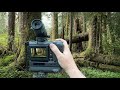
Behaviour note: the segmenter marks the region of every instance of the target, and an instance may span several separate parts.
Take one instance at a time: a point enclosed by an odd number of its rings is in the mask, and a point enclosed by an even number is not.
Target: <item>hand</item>
[[[85,77],[79,70],[76,65],[72,55],[69,49],[69,47],[66,41],[62,39],[55,39],[58,40],[62,41],[64,46],[64,50],[63,53],[61,53],[55,44],[50,44],[50,47],[51,49],[55,54],[57,58],[60,65],[71,78],[79,78],[77,77],[81,78],[85,78]]]

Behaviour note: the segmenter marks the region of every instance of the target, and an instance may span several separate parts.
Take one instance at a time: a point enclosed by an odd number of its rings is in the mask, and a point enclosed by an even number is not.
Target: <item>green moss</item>
[[[0,45],[2,46],[6,46],[7,45],[7,41],[6,37],[7,39],[7,34],[0,34]]]
[[[80,53],[80,56],[87,57],[91,55],[93,51],[93,49],[91,48],[87,48],[86,50]]]
[[[81,67],[80,69],[84,74],[87,78],[120,78],[120,73],[119,72],[115,72],[107,71],[108,70],[104,71],[102,70],[89,67]]]
[[[32,77],[32,73],[27,71],[18,71],[17,69],[10,67],[12,68],[10,68],[6,67],[8,68],[3,68],[1,73],[0,74],[0,78],[31,78]]]
[[[49,73],[47,77],[48,78],[69,78],[69,76],[64,72],[60,73]]]
[[[15,60],[13,59],[15,55],[8,55],[10,56],[6,56],[0,59],[0,66],[6,66]]]
[[[0,46],[7,47],[7,43],[8,39],[7,40],[8,36],[6,32],[5,34],[0,34]],[[17,44],[19,40],[18,41],[19,35],[16,35],[15,38],[15,44],[18,48],[18,44]]]
[[[22,44],[21,49],[18,59],[17,57],[17,63],[18,67],[21,66],[23,66],[25,63],[25,46],[23,45]]]

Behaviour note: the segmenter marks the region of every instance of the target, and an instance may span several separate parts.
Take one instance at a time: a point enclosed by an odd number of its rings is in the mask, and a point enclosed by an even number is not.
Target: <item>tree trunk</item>
[[[66,22],[66,36],[68,36],[68,33],[69,29],[68,31],[69,27],[68,29],[69,25],[69,13],[67,13],[67,15],[66,19],[67,17]]]
[[[103,53],[102,40],[102,33],[103,29],[102,31],[103,24],[102,20],[103,22],[103,16],[101,14],[100,19],[100,25],[99,38],[99,53]]]
[[[54,40],[58,38],[58,13],[57,12],[53,12],[53,19],[52,24],[53,22],[52,27],[53,25],[52,34],[52,40]]]
[[[26,41],[33,40],[35,39],[35,36],[34,31],[30,30],[32,20],[37,19],[41,19],[41,12],[37,13],[39,12],[35,13],[37,12],[19,12],[19,23],[20,21],[19,25],[20,37],[20,42],[19,46],[20,44],[18,51],[17,56],[18,54],[17,58],[18,56],[17,60],[17,64],[15,64],[23,68],[25,67],[25,45]],[[36,53],[36,50],[34,50],[34,53]]]
[[[111,43],[109,43],[110,45],[115,42],[115,36],[113,32],[113,26],[111,20],[111,12],[108,12],[107,14],[108,20],[107,18],[108,27],[108,31],[107,29],[108,33],[107,31],[107,37],[110,38]],[[112,53],[110,54],[114,54],[114,52],[115,48],[113,47],[111,47],[111,51]],[[108,35],[109,32],[111,34]]]
[[[62,39],[64,39],[64,33],[65,35],[64,30],[64,25],[62,28]]]
[[[107,24],[107,15],[105,15],[103,19],[103,29],[102,30],[103,34],[103,38],[102,43],[104,47],[101,49],[103,49],[103,53],[107,53],[106,54],[109,52],[106,52],[105,44],[106,44],[108,40],[107,37],[107,31],[108,33]],[[107,13],[106,12],[106,14],[107,14]]]
[[[8,15],[8,50],[11,51],[15,51],[14,39],[15,37],[15,12],[9,12]]]
[[[17,63],[16,64],[18,68],[22,68],[20,67],[24,68],[25,66],[25,44],[28,38],[28,24],[27,17],[28,19],[27,15],[28,17],[28,12],[19,12],[19,24],[20,38],[20,44],[18,45],[20,45],[18,50],[18,54]]]
[[[84,12],[82,12],[83,18],[83,32],[86,32],[86,13]]]
[[[97,17],[95,16],[92,21],[89,28],[89,36],[88,34],[89,38],[88,36],[89,39],[87,49],[81,53],[80,54],[81,57],[85,57],[85,58],[89,57],[89,58],[94,56],[94,55],[96,48],[95,49],[96,43],[96,30],[97,26],[96,25]]]
[[[62,36],[61,34],[62,38],[63,39],[64,39],[65,31],[65,24],[64,20],[63,16],[64,17],[62,12]]]
[[[86,12],[82,12],[83,22],[82,20],[83,24],[83,33],[86,32],[86,15],[87,13]],[[83,50],[85,50],[87,46],[87,43],[86,42],[82,42],[83,48]]]
[[[96,35],[97,37],[97,16],[94,16],[93,23],[93,29],[92,27],[93,31],[93,37],[92,35],[93,39],[93,42],[92,40],[93,44],[94,52],[96,53],[97,52],[96,48],[97,40],[96,42],[97,38]]]
[[[79,34],[79,36],[81,32],[82,34],[82,30],[80,22],[78,18],[75,20],[75,29],[76,33],[74,34]],[[79,37],[79,43],[76,44],[76,48],[77,50],[75,51],[82,52],[83,48],[82,45],[82,41]]]
[[[72,51],[72,36],[73,32],[72,28],[73,24],[73,13],[71,11],[70,16],[70,27],[69,40],[69,46],[71,53]]]

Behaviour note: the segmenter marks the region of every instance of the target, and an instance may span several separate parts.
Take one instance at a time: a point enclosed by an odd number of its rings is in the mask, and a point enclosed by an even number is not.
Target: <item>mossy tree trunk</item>
[[[65,25],[64,16],[62,12],[62,39],[64,39],[65,31]]]
[[[78,17],[75,21],[75,31],[76,33],[74,34],[78,35],[79,33],[79,36],[81,32],[82,34],[82,28],[79,20]],[[81,52],[83,49],[82,45],[82,41],[83,40],[79,39],[79,43],[76,43],[75,47],[76,45],[76,51]]]
[[[15,12],[9,12],[8,15],[8,48],[7,46],[8,50],[9,51],[15,51],[14,38],[15,40]]]
[[[28,38],[28,22],[27,18],[28,16],[28,12],[19,12],[19,26],[20,36],[20,40],[19,44],[20,42],[19,46],[20,45],[18,50],[18,54],[17,52],[18,56],[16,64],[19,69],[20,67],[20,66],[24,68],[25,64],[25,44]]]
[[[72,41],[73,29],[73,13],[71,11],[70,16],[70,25],[69,38],[69,46],[71,53],[72,51]]]
[[[33,31],[31,30],[30,29],[31,25],[31,21],[34,19],[41,19],[41,13],[35,12],[19,12],[19,24],[20,38],[19,47],[17,55],[17,59],[16,62],[17,60],[16,64],[19,68],[20,67],[24,68],[25,66],[25,45],[26,41],[31,40],[35,40],[35,35]]]
[[[86,13],[84,12],[82,12],[83,22],[83,32],[86,32]]]
[[[94,23],[95,27],[95,40],[94,38],[95,44],[95,53],[98,54],[102,52],[102,14],[100,14],[97,16],[94,17],[96,18]]]
[[[68,31],[69,27],[69,13],[67,11],[66,20],[66,36],[68,36],[68,33],[69,29]]]
[[[82,20],[83,24],[83,32],[81,33],[85,33],[87,31],[86,24],[86,15],[87,13],[86,12],[82,12],[83,22]],[[83,48],[83,50],[85,50],[87,46],[87,43],[86,42],[82,42]]]
[[[99,34],[99,53],[103,53],[102,40],[102,33],[103,29],[102,31],[103,23],[103,15],[101,15],[100,18],[99,23],[100,21],[100,27],[99,31],[100,29]]]
[[[89,37],[87,49],[83,52],[81,53],[80,54],[81,57],[90,57],[94,56],[94,55],[96,48],[95,49],[96,45],[96,34],[97,24],[96,26],[97,21],[97,17],[95,16],[90,24],[89,28],[89,32],[88,39]]]
[[[52,23],[52,28],[53,26],[52,31],[52,40],[54,40],[58,38],[58,12],[53,12],[53,16],[52,20],[53,18]]]
[[[102,15],[100,14],[99,16],[95,16],[94,19],[93,23],[94,29],[93,27],[94,31],[94,45],[95,53],[98,54],[102,51],[102,27],[101,29],[102,25]]]
[[[107,32],[108,34],[107,23],[107,15],[104,15],[103,18],[103,26],[102,30],[103,34],[103,39],[102,44],[105,46],[101,49],[103,49],[102,53],[106,54],[104,53],[109,53],[107,52],[106,52],[105,48],[106,50],[105,45],[108,41],[107,36],[108,36]],[[107,13],[106,12],[106,14],[107,14]]]
[[[110,45],[114,43],[115,43],[115,38],[114,29],[111,18],[112,17],[112,13],[111,12],[107,12],[107,22],[108,26],[107,35],[107,39],[108,37],[110,42],[108,42]],[[114,54],[115,50],[115,48],[113,47],[111,47],[111,52],[108,54],[112,54],[110,55]],[[108,35],[108,33],[109,33],[109,34]]]

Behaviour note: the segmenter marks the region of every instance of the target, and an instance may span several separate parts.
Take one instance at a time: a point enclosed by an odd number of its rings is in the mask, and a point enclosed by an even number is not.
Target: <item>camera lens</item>
[[[37,19],[36,19],[32,21],[31,26],[33,29],[40,29],[42,25],[42,24],[41,20]]]

